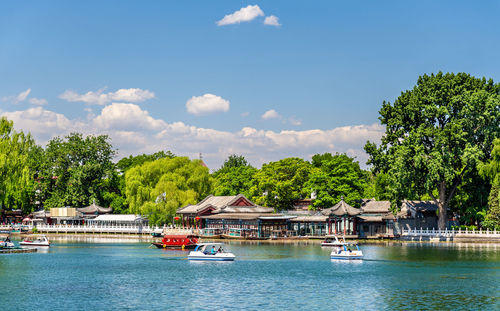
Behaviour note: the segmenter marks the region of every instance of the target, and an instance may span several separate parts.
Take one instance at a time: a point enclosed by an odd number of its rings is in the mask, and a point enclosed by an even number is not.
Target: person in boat
[[[223,251],[222,247],[219,247],[218,251],[216,252],[218,253],[222,253]]]
[[[214,255],[217,253],[215,249],[215,246],[212,246],[211,254]]]
[[[11,242],[10,238],[7,236],[5,240],[5,242]]]

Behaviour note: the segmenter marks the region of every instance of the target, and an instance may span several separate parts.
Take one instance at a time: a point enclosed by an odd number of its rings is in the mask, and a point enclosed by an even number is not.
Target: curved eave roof
[[[354,216],[358,215],[362,213],[362,210],[353,207],[348,204],[343,200],[341,200],[341,201],[332,207],[324,210],[321,213],[326,216]]]
[[[112,212],[112,208],[107,208],[99,206],[94,203],[92,205],[82,208],[77,208],[77,212],[78,211],[85,214],[102,213],[110,213]]]

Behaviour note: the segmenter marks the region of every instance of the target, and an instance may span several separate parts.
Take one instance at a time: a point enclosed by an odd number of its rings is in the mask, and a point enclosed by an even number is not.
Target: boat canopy
[[[195,251],[200,250],[206,249],[208,246],[208,248],[213,246],[214,247],[218,246],[220,247],[225,246],[224,243],[199,243],[195,249]]]

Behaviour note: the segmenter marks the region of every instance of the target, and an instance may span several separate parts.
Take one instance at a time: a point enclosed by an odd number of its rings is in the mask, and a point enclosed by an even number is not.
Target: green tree
[[[152,154],[143,154],[135,156],[130,155],[129,157],[125,157],[121,159],[117,162],[117,166],[123,173],[129,169],[138,165],[140,165],[146,162],[157,160],[163,158],[172,158],[176,156],[170,151],[160,151]]]
[[[477,170],[471,170],[468,174],[464,174],[461,185],[457,187],[456,193],[449,205],[449,209],[458,216],[461,223],[471,225],[479,225],[484,219],[488,205],[488,195],[490,192],[491,187],[490,183],[481,178]]]
[[[334,157],[331,153],[325,153],[323,154],[316,154],[312,156],[312,163],[311,163],[313,167],[320,168],[323,166],[323,163],[333,160],[333,156]]]
[[[232,154],[224,162],[222,166],[219,170],[220,171],[237,167],[245,167],[250,166],[244,156],[240,155]]]
[[[34,160],[37,153],[40,149],[35,143],[30,134],[25,135],[22,131],[18,132],[14,131],[13,126],[13,122],[8,120],[4,116],[0,120],[0,207],[4,209],[15,209],[19,208],[26,212],[32,212],[35,202],[35,177],[36,163]]]
[[[291,208],[294,200],[300,199],[306,196],[310,193],[310,189],[305,188],[305,184],[308,180],[312,167],[310,163],[299,158],[286,158],[275,162],[271,162],[263,165],[261,169],[254,175],[255,181],[251,189],[252,199],[258,204],[266,206],[273,207],[278,210],[287,209]]]
[[[483,226],[492,229],[500,230],[500,138],[496,138],[493,143],[493,149],[491,153],[491,159],[486,162],[481,162],[478,166],[480,174],[483,178],[491,182],[491,189],[488,200],[488,208],[483,222]]]
[[[358,162],[345,154],[338,154],[328,157],[323,155],[320,167],[316,168],[311,174],[309,181],[306,183],[306,187],[316,192],[316,199],[312,205],[316,208],[328,208],[339,202],[343,196],[348,204],[359,206],[360,199],[362,199],[364,190],[367,184],[367,173],[361,170]]]
[[[380,119],[386,130],[380,146],[368,142],[365,146],[365,151],[370,155],[369,164],[373,165],[374,171],[387,173],[393,186],[392,201],[398,206],[403,198],[427,195],[439,206],[439,217],[438,226],[443,230],[446,226],[448,205],[466,176],[476,169],[478,161],[489,158],[492,140],[500,133],[500,113],[499,109],[500,97],[500,85],[494,84],[492,80],[479,79],[464,73],[454,73],[440,74],[424,75],[419,78],[415,87],[411,90],[403,92],[394,103],[384,102],[380,111]]]
[[[130,212],[140,214],[147,216],[151,224],[161,225],[172,221],[172,217],[178,208],[190,204],[195,204],[212,192],[212,179],[207,168],[201,164],[201,160],[191,160],[186,157],[181,157],[167,158],[163,158],[136,166],[130,169],[125,173],[126,191],[126,195],[129,206]]]
[[[105,135],[95,136],[90,135],[84,138],[81,133],[72,133],[63,139],[59,137],[51,139],[45,149],[39,174],[41,196],[45,207],[56,207],[67,206],[82,207],[90,204],[95,200],[98,205],[105,201],[104,192],[118,191],[109,187],[109,179],[113,179],[116,174],[115,166],[112,161],[115,151],[109,141],[109,137]]]
[[[367,184],[364,191],[363,196],[365,198],[374,198],[377,200],[391,200],[391,189],[390,180],[387,174],[379,172],[376,176],[371,172],[367,171],[369,172],[365,172],[366,176]]]
[[[230,155],[221,168],[212,174],[214,181],[214,195],[226,196],[231,195],[243,194],[248,197],[250,197],[250,190],[253,184],[254,175],[258,171],[249,164],[243,156],[234,155]]]

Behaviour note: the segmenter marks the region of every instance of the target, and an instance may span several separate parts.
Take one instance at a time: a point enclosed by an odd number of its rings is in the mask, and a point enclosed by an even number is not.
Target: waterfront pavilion
[[[374,199],[363,199],[361,207],[364,212],[358,216],[359,222],[359,236],[365,238],[385,238],[394,236],[394,222],[395,218],[390,209],[391,205],[391,201],[378,201]]]
[[[105,226],[148,226],[148,219],[143,217],[139,215],[129,214],[107,214],[103,215],[100,215],[93,219],[90,219],[86,222],[90,225]]]
[[[85,219],[89,219],[97,217],[99,215],[108,214],[112,212],[112,208],[108,208],[102,207],[96,204],[95,203],[95,199],[92,204],[89,206],[81,208],[77,208],[77,211],[81,213]]]
[[[290,219],[290,230],[292,235],[305,236],[324,236],[327,232],[327,223],[329,216],[319,215],[299,215],[292,219]]]
[[[244,214],[246,218],[248,215],[259,216],[262,214],[270,214],[273,212],[273,208],[262,207],[257,205],[241,194],[234,196],[216,196],[210,195],[198,203],[193,205],[189,205],[178,209],[177,213],[181,218],[182,226],[190,228],[201,228],[208,227],[206,221],[208,216],[217,214]],[[234,222],[234,215],[230,219]],[[210,224],[215,225],[215,222]],[[216,216],[214,219],[218,219]]]
[[[336,204],[331,208],[325,209],[321,212],[323,216],[328,216],[328,234],[332,234],[342,233],[345,235],[357,235],[357,228],[356,230],[357,222],[357,216],[362,213],[362,209],[355,208],[350,205],[346,203],[342,197],[340,202]]]

